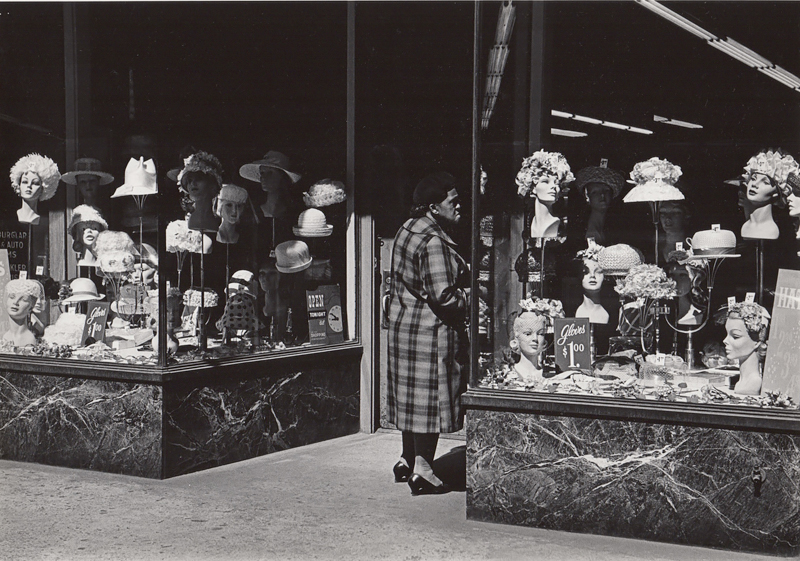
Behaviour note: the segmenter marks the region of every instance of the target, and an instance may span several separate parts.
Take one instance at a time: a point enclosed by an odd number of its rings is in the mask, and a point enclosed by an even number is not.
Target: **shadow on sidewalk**
[[[454,491],[462,492],[466,490],[466,445],[456,447],[434,461],[433,469],[436,475],[444,482],[450,485]]]

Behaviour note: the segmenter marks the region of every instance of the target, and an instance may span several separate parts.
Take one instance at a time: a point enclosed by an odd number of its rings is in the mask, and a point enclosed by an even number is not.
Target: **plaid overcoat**
[[[395,237],[392,260],[392,274],[388,312],[388,419],[401,430],[422,433],[455,432],[463,426],[463,411],[460,404],[460,395],[466,390],[468,357],[466,321],[468,310],[467,293],[459,284],[467,277],[465,260],[458,254],[456,244],[433,218],[428,215],[406,221]]]

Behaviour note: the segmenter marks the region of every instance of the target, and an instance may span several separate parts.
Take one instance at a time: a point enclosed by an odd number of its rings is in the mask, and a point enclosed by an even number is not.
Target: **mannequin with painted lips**
[[[534,216],[531,223],[531,238],[553,238],[557,237],[562,220],[553,214],[553,206],[558,198],[561,191],[561,186],[557,176],[550,174],[542,174],[534,188],[533,192],[535,199],[535,209]]]
[[[8,319],[9,328],[3,336],[3,340],[12,342],[17,347],[36,345],[36,336],[31,327],[32,323],[31,319],[37,302],[44,299],[44,290],[42,284],[35,280],[23,279],[13,279],[6,284],[4,303]]]
[[[10,170],[10,177],[13,189],[22,201],[22,206],[17,212],[17,217],[20,223],[25,224],[38,225],[40,218],[38,211],[38,203],[50,199],[55,195],[61,176],[57,166],[50,158],[36,154],[30,154],[18,160]]]
[[[607,324],[609,321],[609,312],[601,305],[601,291],[605,277],[603,270],[595,258],[583,257],[583,274],[582,279],[583,297],[583,301],[575,313],[575,318],[588,318],[591,324]]]

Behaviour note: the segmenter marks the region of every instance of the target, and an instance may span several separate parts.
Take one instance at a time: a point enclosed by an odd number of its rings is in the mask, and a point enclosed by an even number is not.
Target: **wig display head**
[[[20,184],[23,176],[28,172],[32,172],[36,174],[41,182],[41,191],[35,198],[42,201],[46,201],[55,195],[61,176],[56,163],[51,158],[33,153],[19,159],[12,167],[10,171],[10,177],[13,188],[16,194],[22,196]]]

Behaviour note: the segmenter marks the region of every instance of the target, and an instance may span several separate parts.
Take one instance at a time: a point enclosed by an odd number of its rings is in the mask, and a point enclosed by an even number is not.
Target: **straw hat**
[[[321,210],[314,208],[309,208],[299,214],[297,225],[293,226],[293,230],[294,234],[300,237],[306,237],[313,238],[330,236],[333,230],[333,226],[327,223],[326,215]]]
[[[582,194],[588,184],[596,183],[608,186],[612,190],[613,198],[618,197],[625,183],[623,176],[618,172],[611,169],[597,166],[588,166],[580,170],[576,173],[575,186]]]
[[[291,240],[278,244],[275,249],[277,270],[282,273],[294,273],[306,270],[311,264],[312,260],[308,246],[305,242],[295,240]]]
[[[62,301],[65,303],[77,303],[81,302],[102,300],[106,295],[99,295],[95,284],[90,278],[76,278],[71,281],[69,286],[70,290],[70,296]]]
[[[155,164],[152,159],[145,160],[141,156],[138,160],[131,158],[126,166],[125,175],[125,181],[123,185],[117,188],[111,198],[116,198],[124,196],[147,195],[156,194],[158,190],[156,179],[156,169]]]
[[[293,183],[297,183],[301,177],[300,175],[289,171],[290,163],[288,157],[281,153],[276,151],[269,151],[263,159],[255,161],[251,163],[242,165],[239,171],[241,177],[255,182],[260,183],[260,166],[266,166],[281,170],[287,174]]]
[[[102,171],[102,164],[100,160],[86,157],[88,158],[80,158],[75,160],[73,170],[62,175],[61,179],[66,183],[72,185],[77,185],[77,177],[80,175],[92,175],[98,177],[100,185],[106,185],[114,181],[114,177],[109,173]]]

